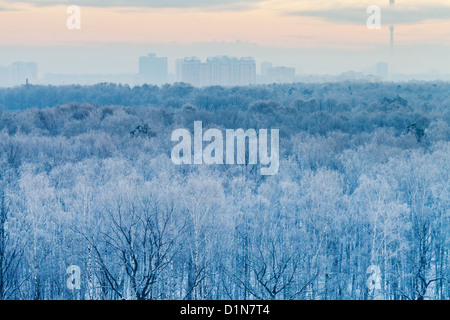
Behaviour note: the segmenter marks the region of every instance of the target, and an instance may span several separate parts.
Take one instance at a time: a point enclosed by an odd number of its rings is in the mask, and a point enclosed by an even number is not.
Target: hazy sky
[[[351,69],[359,71],[381,61],[389,61],[395,71],[404,73],[427,72],[434,69],[442,73],[450,73],[450,0],[438,1],[397,0],[395,10],[389,10],[389,0],[378,1],[344,0],[331,1],[303,0],[290,1],[284,0],[196,0],[192,1],[178,0],[122,0],[19,1],[0,0],[0,65],[7,65],[16,60],[35,61],[39,63],[40,73],[128,73],[137,72],[137,58],[150,52],[169,57],[169,70],[174,72],[174,60],[179,57],[195,55],[205,59],[208,55],[225,54],[240,56],[254,56],[258,63],[267,60],[294,67],[305,73],[337,73]],[[369,14],[365,11],[369,5],[379,5],[381,9],[381,30],[370,30],[365,26]],[[65,24],[69,15],[66,10],[69,5],[81,6],[81,30],[68,30]],[[395,26],[395,50],[392,56],[389,51],[389,26],[392,22]]]

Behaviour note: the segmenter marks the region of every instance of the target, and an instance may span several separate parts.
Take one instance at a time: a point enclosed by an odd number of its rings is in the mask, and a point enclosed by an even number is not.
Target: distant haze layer
[[[390,62],[390,72],[407,73],[450,73],[450,17],[450,1],[396,1],[395,7],[389,6],[388,0],[364,2],[349,0],[319,2],[307,0],[297,1],[273,0],[265,1],[251,0],[229,1],[188,1],[76,1],[81,10],[81,30],[69,30],[66,26],[66,20],[71,15],[66,12],[68,6],[74,4],[68,1],[10,1],[0,0],[0,67],[17,60],[38,62],[40,73],[132,73],[137,71],[137,58],[150,52],[169,57],[169,72],[174,73],[175,58],[194,55],[203,58],[212,55],[254,56],[258,63],[268,60],[274,63],[296,67],[299,73],[333,74],[351,70],[360,71],[380,61]],[[373,5],[380,6],[380,29],[370,30],[365,26],[368,18],[367,7]],[[389,47],[390,25],[395,25],[394,38],[396,43],[392,52]]]

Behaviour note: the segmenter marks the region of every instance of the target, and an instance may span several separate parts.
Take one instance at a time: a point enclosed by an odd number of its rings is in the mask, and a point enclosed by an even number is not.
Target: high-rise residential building
[[[263,62],[261,65],[261,76],[260,81],[263,83],[291,83],[295,81],[296,71],[294,67],[277,66],[273,67],[271,62]]]
[[[14,62],[11,67],[13,69],[11,70],[12,82],[15,84],[23,84],[27,82],[27,78],[29,82],[35,82],[37,79],[37,64],[33,62],[28,62],[28,63],[18,61],[20,62]]]
[[[219,85],[223,86],[244,85],[256,84],[256,67],[255,60],[250,57],[241,58],[241,59],[224,56],[208,57],[206,62],[202,62],[198,57],[190,57],[177,60],[176,66],[177,80],[178,81],[189,83],[195,86],[202,86]]]
[[[152,84],[157,84],[157,85],[166,83],[168,80],[168,61],[167,57],[158,57],[153,53],[144,56],[139,58],[139,74],[144,82]]]
[[[11,72],[10,67],[0,67],[0,87],[6,87],[10,85],[10,81],[11,77],[10,72]]]
[[[388,73],[389,75],[388,68],[388,63],[384,62],[378,62],[376,66],[376,72],[378,77],[382,80],[387,80],[388,78]]]
[[[256,83],[256,65],[255,60],[251,57],[245,57],[241,59],[240,64],[239,72],[240,72],[239,80],[241,85],[245,85],[254,84]]]
[[[270,62],[262,62],[261,65],[261,75],[265,77],[268,76],[269,71],[272,67],[272,63]]]
[[[295,68],[291,67],[277,66],[278,67],[273,67],[268,70],[268,76],[270,77],[271,81],[271,82],[280,83],[291,83],[295,81]]]
[[[38,68],[37,63],[33,62],[27,62],[17,61],[9,66],[0,68],[0,86],[12,86],[24,84],[29,83],[36,83],[38,79]]]
[[[184,59],[177,59],[176,62],[176,66],[175,64],[176,69],[175,71],[176,77],[176,81],[179,82],[183,82],[184,77],[183,75],[183,71],[184,63],[186,58]]]
[[[176,69],[177,77],[177,81],[189,83],[196,86],[204,86],[206,80],[204,74],[204,66],[199,58],[195,57],[189,57],[177,60],[177,64]]]

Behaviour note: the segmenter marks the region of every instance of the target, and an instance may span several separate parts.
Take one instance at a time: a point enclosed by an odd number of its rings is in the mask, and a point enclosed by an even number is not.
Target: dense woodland
[[[132,87],[109,84],[58,87],[25,86],[0,90],[0,299],[450,299],[449,237],[450,233],[450,83],[378,83],[350,82],[343,83],[194,88],[185,84]],[[205,128],[278,128],[280,132],[280,169],[276,176],[261,176],[257,165],[174,165],[170,159],[172,130],[179,128],[193,129],[193,122],[199,120]],[[81,290],[67,290],[67,268],[72,264],[81,268]],[[367,268],[373,264],[381,269],[381,289],[369,292]]]

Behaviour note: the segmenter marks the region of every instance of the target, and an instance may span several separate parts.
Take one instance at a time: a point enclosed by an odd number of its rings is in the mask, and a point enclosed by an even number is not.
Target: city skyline
[[[171,61],[166,57],[151,52],[136,58],[137,71],[127,70],[127,72],[102,74],[96,73],[47,73],[38,76],[38,63],[31,61],[16,61],[6,66],[0,64],[0,87],[9,87],[26,84],[43,85],[90,85],[100,83],[106,83],[126,84],[132,86],[137,86],[145,84],[157,85],[172,84],[178,82],[184,82],[199,87],[219,85],[224,86],[239,86],[276,83],[280,84],[300,82],[329,82],[354,80],[375,81],[407,81],[412,79],[422,81],[439,80],[450,81],[450,74],[441,74],[436,70],[426,74],[416,74],[410,75],[392,72],[392,65],[386,61],[379,61],[375,64],[367,66],[359,71],[350,70],[337,74],[325,74],[327,75],[298,73],[295,67],[277,64],[269,61],[257,61],[251,56],[241,57],[224,55],[208,56],[203,63],[199,57],[193,56],[181,58]],[[175,72],[168,72],[171,64],[175,64]]]
[[[308,0],[298,1],[194,1],[190,6],[180,1],[115,1],[113,6],[104,1],[78,1],[81,11],[81,30],[70,30],[66,29],[67,7],[71,3],[64,1],[25,1],[17,2],[0,0],[0,65],[8,65],[15,61],[36,61],[40,66],[40,76],[49,73],[72,73],[117,74],[136,70],[133,56],[141,56],[148,52],[155,52],[174,61],[185,56],[196,56],[200,59],[223,54],[231,56],[252,56],[259,61],[272,61],[277,65],[284,64],[294,67],[303,74],[339,74],[350,70],[359,71],[381,61],[389,60],[393,72],[407,74],[432,73],[436,70],[443,74],[450,74],[450,65],[447,61],[450,51],[450,1],[430,1],[425,4],[420,1],[395,1],[395,10],[390,10],[391,3],[386,0],[364,2],[349,0],[320,3]],[[381,29],[371,31],[366,27],[367,7],[375,4],[381,8]],[[391,26],[395,26],[395,54],[390,58],[391,47],[390,42]],[[169,73],[175,73],[175,64],[170,64]]]
[[[38,64],[34,62],[15,61],[10,66],[0,66],[0,87],[6,87],[26,84],[92,84],[100,82],[107,82],[137,85],[145,84],[160,85],[169,83],[182,82],[188,83],[194,86],[206,86],[217,85],[228,86],[251,85],[265,83],[283,83],[295,81],[295,68],[283,66],[275,66],[270,62],[261,62],[261,73],[256,73],[256,63],[254,57],[232,57],[224,55],[210,56],[203,62],[197,57],[186,57],[175,60],[176,68],[175,74],[169,73],[168,58],[159,56],[154,52],[138,58],[138,73],[116,74],[51,74],[47,73],[42,77],[38,77]]]

